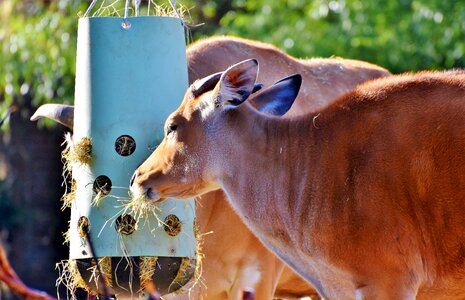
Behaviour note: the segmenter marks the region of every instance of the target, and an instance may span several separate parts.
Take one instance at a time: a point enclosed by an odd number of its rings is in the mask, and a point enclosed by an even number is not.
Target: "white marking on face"
[[[212,100],[210,96],[206,97],[203,97],[202,101],[198,104],[197,108],[198,108],[201,114],[202,121],[206,119],[215,109],[215,105],[213,100]]]

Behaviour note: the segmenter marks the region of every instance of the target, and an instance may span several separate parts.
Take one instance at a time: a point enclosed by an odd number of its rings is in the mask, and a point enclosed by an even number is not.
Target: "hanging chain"
[[[90,5],[86,11],[84,15],[84,17],[87,17],[88,16],[90,12],[93,8],[95,5],[97,1],[98,0],[93,0]]]
[[[168,0],[170,4],[177,16],[180,20],[181,21],[181,25],[185,28],[185,26],[184,22],[175,5],[172,0]]]

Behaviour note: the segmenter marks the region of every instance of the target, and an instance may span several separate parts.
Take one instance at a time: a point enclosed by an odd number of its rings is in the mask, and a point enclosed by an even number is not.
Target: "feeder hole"
[[[129,156],[129,155],[133,154],[136,148],[136,144],[135,139],[128,135],[121,135],[116,139],[115,144],[115,151],[121,156]]]
[[[133,233],[136,229],[136,221],[132,216],[128,214],[123,214],[125,215],[121,215],[116,219],[115,226],[116,230],[120,233],[125,235],[129,235]]]
[[[93,184],[93,189],[95,193],[99,194],[108,195],[110,192],[112,187],[112,183],[109,177],[108,177],[104,175],[99,175],[95,180]]]
[[[84,238],[90,231],[90,223],[87,217],[83,216],[81,216],[78,221],[77,228],[80,237]]]
[[[167,234],[171,236],[175,236],[179,234],[181,232],[182,228],[182,223],[176,215],[170,214],[164,220],[164,229]]]

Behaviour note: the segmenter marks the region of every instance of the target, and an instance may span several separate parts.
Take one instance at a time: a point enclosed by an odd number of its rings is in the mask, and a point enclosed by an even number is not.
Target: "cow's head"
[[[163,141],[147,160],[136,170],[131,180],[131,190],[134,196],[147,195],[150,199],[159,200],[169,197],[184,199],[196,196],[218,188],[218,180],[222,175],[224,155],[234,155],[235,147],[240,145],[231,138],[230,133],[235,130],[235,122],[241,122],[241,117],[245,114],[260,114],[264,112],[275,115],[282,115],[290,108],[298,93],[301,82],[300,75],[291,76],[279,81],[268,89],[253,95],[258,71],[258,64],[256,60],[247,60],[229,68],[224,72],[211,75],[192,84],[187,91],[183,101],[179,108],[169,116],[165,124],[165,136]]]

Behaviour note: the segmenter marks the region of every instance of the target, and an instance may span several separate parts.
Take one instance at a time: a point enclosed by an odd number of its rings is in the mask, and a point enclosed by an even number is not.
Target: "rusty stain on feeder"
[[[167,234],[171,236],[175,236],[179,234],[181,232],[182,228],[182,223],[176,215],[171,214],[167,216],[164,221],[164,229]]]
[[[87,217],[83,216],[81,216],[78,221],[78,227],[77,229],[79,234],[82,238],[86,236],[90,231],[90,223]]]
[[[136,229],[136,221],[132,216],[128,214],[125,214],[120,216],[116,219],[115,226],[116,230],[120,233],[122,234],[129,235],[133,233]]]

